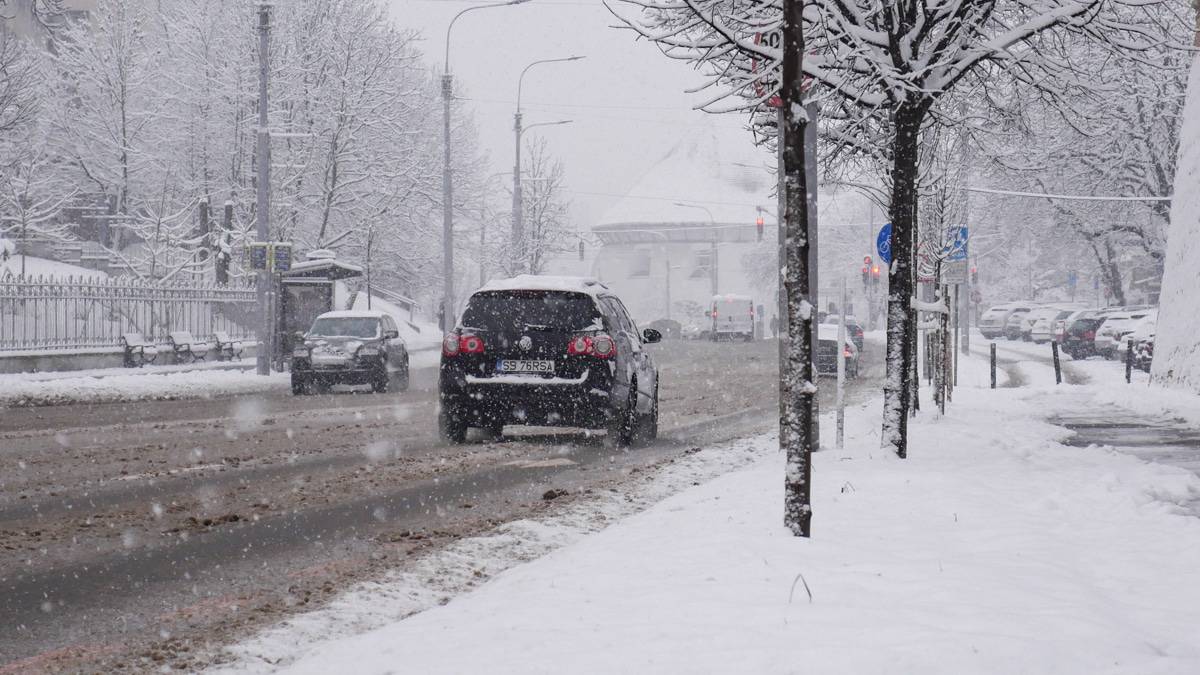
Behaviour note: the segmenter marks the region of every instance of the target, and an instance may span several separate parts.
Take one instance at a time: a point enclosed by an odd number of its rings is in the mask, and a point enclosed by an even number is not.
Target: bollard
[[[1059,347],[1057,341],[1051,341],[1054,370],[1055,370],[1056,384],[1061,384],[1062,382],[1061,368],[1060,364]]]
[[[991,389],[995,389],[997,380],[996,373],[996,345],[994,342],[990,344],[990,383]]]
[[[1125,376],[1127,383],[1131,383],[1132,379],[1133,351],[1133,340],[1129,339],[1127,342],[1127,349],[1125,363]]]

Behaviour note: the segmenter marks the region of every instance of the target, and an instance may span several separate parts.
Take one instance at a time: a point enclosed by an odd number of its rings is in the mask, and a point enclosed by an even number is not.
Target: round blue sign
[[[879,259],[885,264],[889,266],[892,261],[891,242],[892,225],[889,223],[883,225],[878,234],[877,239],[877,251]]]

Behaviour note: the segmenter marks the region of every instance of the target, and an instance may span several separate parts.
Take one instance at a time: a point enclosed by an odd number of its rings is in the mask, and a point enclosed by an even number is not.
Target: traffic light
[[[974,285],[978,284],[978,272],[977,267],[973,266],[970,269],[970,274],[971,284]]]
[[[582,261],[585,259],[585,245],[582,239],[578,243],[578,252],[579,260]]]
[[[870,270],[869,266],[865,265],[861,269],[862,275],[862,282],[865,289],[870,283]]]
[[[872,281],[873,285],[878,286],[880,282],[880,268],[878,265],[874,265],[871,270],[872,277]]]
[[[759,242],[763,241],[764,231],[764,218],[760,215],[756,218],[757,238]]]

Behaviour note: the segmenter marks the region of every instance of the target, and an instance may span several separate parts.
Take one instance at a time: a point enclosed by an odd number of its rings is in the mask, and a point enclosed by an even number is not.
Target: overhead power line
[[[964,187],[967,191],[991,194],[1068,200],[1085,201],[1138,201],[1149,202],[1172,201],[1172,196],[1106,196],[1084,195],[1071,195],[1004,190],[973,187]]]

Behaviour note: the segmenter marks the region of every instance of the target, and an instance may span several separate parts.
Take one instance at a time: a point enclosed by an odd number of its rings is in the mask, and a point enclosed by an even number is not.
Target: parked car
[[[1028,325],[1029,329],[1027,334],[1023,332],[1023,338],[1039,344],[1048,342],[1054,338],[1053,332],[1054,322],[1060,319],[1064,319],[1074,311],[1057,307],[1043,307],[1032,311],[1027,316],[1024,323]]]
[[[375,392],[382,393],[390,390],[405,391],[409,383],[409,357],[406,345],[393,318],[381,311],[333,311],[319,315],[301,341],[293,347],[291,363],[291,384],[293,395],[326,392],[331,386],[339,384],[361,385],[370,384]]]
[[[1028,306],[1022,306],[1014,309],[1009,314],[1005,322],[1005,326],[1003,334],[1007,339],[1014,340],[1020,339],[1022,334],[1022,324],[1024,319],[1034,307]]]
[[[1066,321],[1063,334],[1059,341],[1063,352],[1075,359],[1084,359],[1096,355],[1095,344],[1095,337],[1097,329],[1103,322],[1105,317],[1101,316],[1097,310],[1086,310],[1077,313]]]
[[[443,339],[439,384],[439,431],[445,441],[462,443],[470,426],[499,435],[505,426],[517,424],[605,429],[607,445],[620,446],[651,441],[657,436],[659,371],[645,344],[660,342],[662,335],[652,328],[639,332],[621,300],[602,282],[584,278],[525,275],[491,282],[471,295],[457,325]]]
[[[1130,311],[1122,309],[1107,314],[1098,329],[1094,340],[1097,353],[1109,359],[1118,358],[1124,336],[1133,330],[1135,320],[1143,318],[1149,313],[1150,309],[1138,309]]]
[[[846,377],[850,378],[857,377],[859,372],[859,351],[848,331],[845,340],[838,350],[838,335],[840,327],[837,323],[823,323],[818,325],[818,339],[815,363],[818,374],[837,374],[837,357],[845,358],[845,369]]]
[[[1146,372],[1150,371],[1153,358],[1157,319],[1157,310],[1151,310],[1146,316],[1135,322],[1131,331],[1124,336],[1124,340],[1133,342],[1133,366]]]
[[[1011,302],[993,306],[984,312],[978,321],[978,328],[985,338],[992,339],[1005,335],[1005,330],[1007,322],[1012,313],[1019,309],[1028,312],[1031,308],[1030,303]]]
[[[710,337],[713,341],[741,339],[747,342],[754,341],[754,313],[753,300],[747,296],[731,294],[713,295],[709,315],[711,322]]]
[[[683,326],[677,321],[670,319],[659,319],[649,323],[647,327],[656,330],[662,335],[664,339],[681,339]]]

